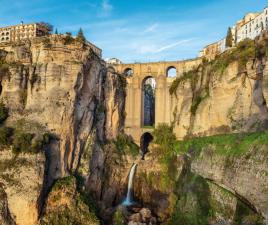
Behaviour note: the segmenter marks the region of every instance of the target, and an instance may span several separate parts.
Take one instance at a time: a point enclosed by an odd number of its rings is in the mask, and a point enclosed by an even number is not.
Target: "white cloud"
[[[181,40],[171,44],[166,45],[153,52],[154,53],[159,53],[172,48],[175,47],[179,46],[179,45],[187,43],[193,40],[194,39],[184,39],[186,40]]]
[[[156,31],[156,30],[159,26],[159,24],[157,23],[155,23],[151,25],[144,31],[147,32],[152,32]]]
[[[101,7],[99,14],[100,17],[106,17],[110,15],[113,9],[113,5],[108,1],[110,0],[102,0]]]

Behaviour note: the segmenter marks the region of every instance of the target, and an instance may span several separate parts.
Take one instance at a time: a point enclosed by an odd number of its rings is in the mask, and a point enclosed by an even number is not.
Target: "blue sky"
[[[103,49],[103,58],[115,57],[120,59],[124,62],[135,62],[171,60],[181,60],[195,57],[203,46],[223,38],[226,34],[228,26],[232,25],[246,13],[252,11],[261,11],[268,4],[268,0],[152,0],[61,0],[0,0],[1,5],[0,12],[0,26],[16,24],[22,20],[26,23],[31,22],[45,21],[50,23],[62,33],[69,31],[75,35],[81,26],[87,39]]]

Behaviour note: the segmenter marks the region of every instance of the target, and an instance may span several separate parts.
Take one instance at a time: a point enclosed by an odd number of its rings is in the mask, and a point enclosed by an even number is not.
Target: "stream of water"
[[[128,184],[127,194],[126,198],[123,202],[122,204],[128,206],[133,204],[133,181],[135,172],[137,165],[135,162],[131,168],[129,175]]]

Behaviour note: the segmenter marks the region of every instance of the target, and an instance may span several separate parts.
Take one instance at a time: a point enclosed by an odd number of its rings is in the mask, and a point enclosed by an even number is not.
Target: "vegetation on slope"
[[[50,141],[54,136],[47,132],[42,132],[39,124],[35,124],[31,122],[23,120],[18,120],[14,127],[8,127],[3,124],[8,117],[8,110],[6,106],[1,101],[0,106],[0,147],[0,151],[4,149],[4,147],[12,147],[12,152],[16,154],[23,153],[36,153],[42,150]],[[28,132],[29,128],[31,129],[35,129],[35,132]]]
[[[118,137],[112,142],[115,144],[117,151],[121,154],[131,154],[133,156],[137,156],[139,153],[139,148],[128,135],[124,134],[119,134]]]
[[[236,196],[220,187],[215,187],[216,185],[198,175],[193,173],[185,167],[179,178],[175,175],[181,162],[176,161],[177,155],[181,153],[186,153],[194,149],[197,153],[212,146],[216,153],[223,155],[223,157],[230,156],[236,157],[243,155],[253,147],[268,145],[268,132],[263,132],[236,134],[229,134],[207,137],[203,137],[180,141],[176,141],[171,127],[166,124],[162,124],[154,130],[154,142],[160,146],[154,149],[159,158],[160,165],[162,165],[162,172],[161,176],[154,173],[146,174],[145,172],[140,179],[151,187],[157,187],[158,190],[164,193],[168,190],[170,194],[173,190],[175,197],[174,209],[172,206],[172,213],[167,224],[203,225],[208,224],[220,217],[226,219],[230,218],[234,225],[242,224],[254,224],[259,225],[263,224],[263,220],[261,216],[253,211],[246,205],[239,200]],[[238,202],[237,207],[233,208],[227,204],[230,199]],[[215,190],[217,194],[221,198],[215,198]],[[174,201],[174,195],[171,200]]]
[[[90,198],[84,192],[80,192],[77,186],[76,182],[76,178],[74,176],[70,176],[58,180],[54,185],[51,190],[48,197],[45,216],[41,219],[41,225],[59,225],[57,224],[66,225],[95,225],[99,224],[99,221],[95,214],[94,209],[91,204],[92,204],[89,200]]]
[[[215,150],[218,154],[227,155],[232,155],[236,156],[241,155],[249,150],[253,146],[268,145],[268,134],[267,130],[262,132],[248,133],[240,133],[220,135],[204,137],[195,138],[187,140],[181,141],[177,141],[175,145],[175,151],[178,153],[184,153],[191,149],[195,149],[196,151],[200,151],[204,148],[210,146],[214,146]]]

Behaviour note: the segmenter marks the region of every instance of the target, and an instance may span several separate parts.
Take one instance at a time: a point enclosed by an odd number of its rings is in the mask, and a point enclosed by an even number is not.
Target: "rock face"
[[[7,186],[6,190],[10,206],[10,210],[18,224],[25,225],[35,224],[38,216],[41,211],[50,187],[56,179],[67,176],[71,173],[76,172],[81,165],[86,169],[89,165],[91,146],[94,142],[104,142],[108,139],[116,137],[123,127],[124,91],[124,78],[106,69],[106,64],[92,51],[91,47],[73,39],[67,42],[64,36],[57,35],[49,37],[38,38],[8,46],[5,51],[1,50],[0,79],[1,90],[0,98],[9,109],[9,117],[5,124],[12,127],[17,121],[22,119],[28,124],[38,124],[42,132],[49,132],[54,134],[55,138],[46,149],[45,153],[46,161],[38,165],[46,172],[32,177],[37,179],[31,185],[28,191],[33,193],[34,183],[40,180],[45,181],[40,184],[39,195],[32,199],[34,208],[30,212],[35,214],[33,221],[27,222],[20,218],[26,211],[28,202],[22,202],[25,196],[22,191],[20,198],[21,202],[20,210],[16,209],[15,197],[11,198],[8,193],[11,187]],[[28,176],[27,171],[23,170],[17,176]]]
[[[206,62],[202,64],[194,71],[177,80],[178,85],[175,91],[173,89],[173,97],[174,131],[179,139],[195,136],[206,136],[231,132],[246,132],[267,129],[268,125],[268,118],[267,101],[268,91],[267,87],[268,71],[268,61],[264,58],[254,58],[253,54],[246,59],[246,63],[241,61],[242,55],[237,57],[239,59],[231,59],[226,65],[227,58],[231,57],[232,53],[225,53],[225,55],[219,56],[219,59],[210,63]],[[241,54],[244,50],[238,49],[236,54]],[[255,50],[250,44],[246,48]]]
[[[263,146],[260,148],[252,148],[245,154],[241,156],[223,156],[216,153],[213,149],[208,148],[204,151],[202,151],[200,155],[194,159],[191,165],[192,171],[200,175],[205,178],[210,180],[223,187],[235,194],[242,197],[243,199],[257,211],[261,213],[266,219],[266,223],[268,223],[268,199],[267,178],[268,170],[267,146]]]
[[[15,225],[15,223],[10,214],[10,212],[8,207],[7,196],[1,184],[0,185],[0,195],[1,199],[0,204],[0,219],[1,225]]]
[[[192,148],[188,154],[175,154],[171,157],[161,158],[161,151],[158,146],[151,145],[145,161],[140,160],[131,141],[126,138],[119,138],[124,129],[124,115],[126,82],[123,76],[115,73],[95,54],[90,47],[75,40],[66,42],[65,36],[57,36],[39,38],[9,46],[5,51],[0,51],[0,99],[9,109],[9,116],[4,125],[14,127],[22,118],[32,132],[51,132],[54,137],[46,147],[43,153],[14,155],[11,149],[0,148],[0,183],[4,184],[0,189],[0,217],[6,224],[35,225],[40,217],[43,224],[58,224],[70,217],[73,224],[99,224],[81,192],[86,190],[99,210],[99,216],[107,224],[111,224],[113,215],[125,196],[129,171],[134,162],[138,163],[134,184],[135,195],[141,206],[139,210],[131,214],[127,221],[131,224],[139,223],[186,224],[251,224],[262,224],[262,217],[268,220],[267,195],[267,145],[250,149],[243,155],[233,157],[216,154],[210,145],[197,154]],[[238,62],[229,63],[221,74],[219,70],[212,75],[209,71],[210,64],[198,70],[194,79],[186,79],[179,83],[174,98],[174,131],[178,137],[211,135],[221,133],[263,130],[267,128],[268,114],[266,102],[268,98],[267,80],[268,74],[266,60],[259,59],[249,60],[244,71],[240,71]],[[78,177],[67,181],[60,179],[74,174]],[[86,184],[82,187],[78,187],[81,180]],[[122,221],[121,213],[117,218]]]
[[[3,187],[6,193],[8,203],[8,207],[12,217],[18,225],[25,225],[23,224],[33,225],[37,224],[39,210],[38,205],[43,183],[44,176],[45,162],[45,158],[43,154],[32,155],[28,154],[21,155],[17,156],[11,153],[11,151],[6,150],[4,151],[0,151],[0,182],[4,185]],[[2,197],[0,201],[2,201]]]

